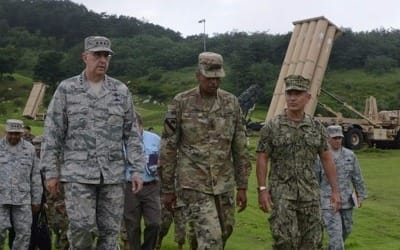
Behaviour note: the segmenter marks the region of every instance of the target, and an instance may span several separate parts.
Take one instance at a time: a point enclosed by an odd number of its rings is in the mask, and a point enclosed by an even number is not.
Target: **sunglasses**
[[[104,57],[108,59],[111,58],[112,54],[110,52],[106,51],[97,51],[95,52],[90,52],[90,54],[94,56],[94,57],[98,59],[102,57]]]

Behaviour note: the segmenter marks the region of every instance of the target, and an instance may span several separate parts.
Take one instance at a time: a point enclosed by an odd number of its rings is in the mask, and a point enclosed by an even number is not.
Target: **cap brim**
[[[22,133],[25,131],[21,130],[9,129],[10,130],[6,130],[6,132],[17,132]]]
[[[223,69],[213,70],[205,71],[207,70],[201,69],[200,71],[202,74],[203,75],[208,78],[221,77],[225,77],[225,73]]]
[[[333,134],[329,134],[330,137],[344,137],[343,134],[339,133],[335,133]]]
[[[94,48],[86,50],[90,52],[106,51],[112,53],[110,54],[114,54],[114,53],[110,48],[104,47],[96,47]]]
[[[295,90],[300,91],[304,91],[305,92],[309,90],[306,90],[306,89],[295,86],[290,86],[292,87],[288,87],[284,90],[286,91]]]

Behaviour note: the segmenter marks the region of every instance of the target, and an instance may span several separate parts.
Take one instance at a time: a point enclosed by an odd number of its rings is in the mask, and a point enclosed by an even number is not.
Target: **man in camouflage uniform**
[[[270,226],[274,242],[273,249],[280,249],[306,250],[319,249],[322,245],[323,227],[321,219],[319,184],[315,174],[315,162],[318,154],[321,159],[330,184],[333,190],[331,200],[335,212],[340,206],[340,199],[336,179],[335,167],[327,144],[325,128],[303,111],[311,96],[308,91],[310,87],[310,81],[299,75],[291,75],[285,78],[286,87],[285,91],[287,107],[283,113],[273,118],[262,128],[257,148],[257,166],[258,198],[260,209],[265,212],[273,211],[269,218]],[[266,178],[268,171],[268,162],[271,158],[271,168],[269,172],[268,187],[266,183]]]
[[[55,196],[59,191],[59,184],[62,183],[65,194],[65,204],[69,222],[68,237],[71,249],[91,249],[97,235],[97,249],[113,250],[118,248],[118,237],[122,218],[124,198],[124,182],[125,164],[122,149],[124,144],[127,151],[127,160],[131,163],[132,181],[132,190],[137,193],[142,187],[141,175],[145,161],[142,145],[136,124],[135,111],[131,94],[126,85],[117,80],[106,75],[112,53],[110,39],[100,36],[86,37],[84,44],[85,50],[82,54],[82,58],[86,66],[81,74],[61,82],[55,92],[48,109],[45,122],[41,164],[46,173],[46,183],[51,195]]]
[[[42,187],[39,166],[34,147],[31,143],[21,139],[23,131],[23,122],[19,120],[8,119],[6,129],[7,135],[0,140],[0,242],[4,241],[7,228],[11,228],[11,220],[15,233],[15,237],[12,249],[28,249],[31,235],[32,213],[39,213],[42,193]]]
[[[64,191],[61,185],[59,192],[56,197],[50,195],[48,191],[45,191],[46,197],[46,214],[49,222],[49,226],[52,230],[52,232],[56,234],[55,241],[55,246],[57,249],[68,250],[69,248],[69,244],[67,239],[67,235],[68,221],[65,208],[64,197]],[[33,138],[32,143],[35,148],[37,156],[40,160],[41,145],[43,141],[43,136],[40,135]]]
[[[337,177],[339,186],[341,202],[341,207],[337,213],[333,212],[332,204],[330,203],[329,198],[331,195],[331,189],[328,182],[320,161],[317,161],[317,178],[319,179],[321,192],[321,204],[324,223],[329,236],[329,250],[344,250],[344,242],[351,232],[352,226],[352,214],[354,206],[361,207],[362,201],[367,197],[365,185],[358,161],[354,153],[350,150],[342,146],[343,133],[342,132],[342,127],[337,125],[332,125],[327,127],[328,137],[328,142],[329,148],[332,153],[336,167]],[[353,188],[355,189],[353,194]]]
[[[163,238],[167,235],[172,222],[174,222],[174,241],[178,244],[177,249],[182,250],[184,245],[186,241],[186,229],[187,225],[185,217],[183,213],[184,203],[183,205],[177,196],[177,201],[173,211],[171,211],[162,206],[161,211],[161,223],[159,237],[157,242],[156,249],[161,249],[162,243]],[[190,244],[195,241],[195,237],[190,236],[195,236],[193,232],[190,235],[190,230],[189,235]],[[197,248],[195,248],[189,248],[193,250]],[[191,228],[192,232],[194,230]]]
[[[176,193],[184,205],[184,212],[189,224],[193,225],[195,231],[199,249],[223,249],[225,242],[232,233],[234,224],[234,189],[237,188],[236,202],[241,212],[247,205],[247,185],[251,166],[248,155],[247,143],[241,110],[237,98],[233,95],[219,88],[221,78],[225,76],[222,55],[210,52],[204,52],[199,55],[198,68],[196,75],[199,86],[177,95],[169,106],[165,117],[160,156],[160,165],[162,192],[162,199],[167,209],[173,210],[176,202]],[[177,190],[175,190],[175,175],[177,183]]]

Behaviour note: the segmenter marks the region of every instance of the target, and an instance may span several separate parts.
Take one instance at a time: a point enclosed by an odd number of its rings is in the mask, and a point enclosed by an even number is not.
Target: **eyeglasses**
[[[332,139],[337,140],[344,138],[342,137],[338,136],[336,137],[332,137]]]
[[[110,52],[106,51],[97,51],[95,52],[90,52],[91,56],[92,55],[97,59],[101,59],[99,58],[105,57],[106,59],[110,59],[112,55]]]

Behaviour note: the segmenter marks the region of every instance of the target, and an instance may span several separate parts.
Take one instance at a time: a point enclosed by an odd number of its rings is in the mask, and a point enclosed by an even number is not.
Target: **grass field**
[[[363,207],[354,211],[354,224],[353,231],[345,245],[346,249],[351,250],[400,250],[400,202],[398,195],[400,188],[400,150],[391,150],[383,151],[365,150],[357,153],[366,183],[369,197],[363,204]],[[258,208],[254,164],[251,176],[248,195],[248,206],[245,211],[237,215],[237,223],[233,234],[229,240],[226,249],[229,250],[241,250],[245,249],[258,250],[267,250],[272,249],[272,244],[267,217],[269,215],[263,214]],[[172,250],[177,248],[172,238],[173,232],[171,231],[165,240],[162,249]],[[256,139],[252,138],[251,153],[254,154],[254,144]]]
[[[363,207],[354,211],[354,224],[353,231],[346,243],[346,250],[400,250],[400,200],[398,196],[400,188],[400,150],[385,150],[365,149],[356,153],[359,159],[363,174],[366,182],[369,198],[363,203]],[[272,249],[272,243],[267,220],[267,214],[263,214],[258,208],[257,201],[256,183],[255,174],[255,147],[257,140],[257,134],[253,134],[250,140],[250,153],[253,164],[253,168],[250,180],[248,196],[248,206],[245,211],[237,215],[237,222],[233,234],[229,240],[226,247],[227,250],[241,250],[245,249],[258,250],[267,250]],[[161,127],[163,116],[165,111],[165,107],[152,104],[138,104],[137,109],[143,116],[144,128],[153,127],[157,133],[161,133]],[[162,249],[169,250],[176,249],[176,245],[173,241],[173,228],[172,226],[170,232],[164,240]],[[257,121],[261,121],[265,119],[266,107],[257,107],[252,116],[252,120]],[[43,122],[37,121],[24,121],[32,126],[33,134],[38,135],[42,133]],[[9,117],[0,116],[0,134],[4,127],[4,120]],[[13,117],[17,117],[16,113]]]

